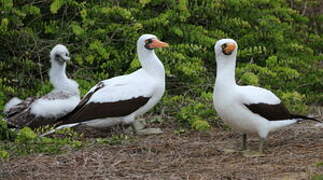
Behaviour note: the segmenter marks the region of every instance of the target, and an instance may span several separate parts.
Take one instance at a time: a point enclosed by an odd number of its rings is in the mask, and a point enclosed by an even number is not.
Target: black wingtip
[[[314,118],[301,115],[297,115],[293,114],[293,116],[292,114],[293,118],[297,118],[305,120],[310,120],[321,123],[323,122],[319,120]]]

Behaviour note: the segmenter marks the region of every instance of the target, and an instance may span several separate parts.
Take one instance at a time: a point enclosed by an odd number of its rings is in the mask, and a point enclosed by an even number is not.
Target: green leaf
[[[316,166],[319,167],[323,167],[323,162],[320,162],[316,163]]]
[[[9,157],[9,153],[7,151],[1,150],[0,151],[0,159],[8,159]]]
[[[85,31],[84,30],[84,29],[77,24],[73,24],[71,25],[73,33],[78,36],[82,35],[82,33],[83,35]]]
[[[12,8],[13,6],[13,0],[2,0],[2,2],[4,9],[8,10]]]
[[[136,69],[140,67],[141,66],[138,58],[134,58],[136,59],[133,59],[130,65],[131,70],[132,69]]]
[[[40,9],[38,7],[31,5],[27,5],[23,7],[23,11],[24,9],[25,13],[30,14],[36,15],[40,15]]]
[[[52,14],[56,14],[60,8],[64,5],[66,1],[62,0],[53,0],[53,1],[50,6],[50,10]]]
[[[310,179],[313,180],[323,180],[323,175],[315,175]]]
[[[139,0],[140,3],[144,6],[147,4],[151,2],[151,0]]]
[[[25,143],[33,139],[37,138],[37,136],[33,130],[32,130],[28,127],[24,127],[23,129],[19,130],[19,131],[16,138],[16,142],[19,143]]]

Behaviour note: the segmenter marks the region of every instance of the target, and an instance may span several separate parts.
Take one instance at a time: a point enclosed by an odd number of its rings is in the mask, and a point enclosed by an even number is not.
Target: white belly
[[[162,82],[157,85],[155,90],[154,93],[150,99],[144,106],[140,108],[132,114],[136,117],[141,115],[152,109],[155,105],[159,102],[163,95],[165,90],[165,83]]]
[[[117,117],[115,118],[106,118],[96,119],[84,122],[82,123],[84,124],[92,127],[101,128],[109,127],[119,124],[123,123],[122,122],[122,118]]]
[[[261,118],[260,118],[249,112],[241,106],[237,104],[230,104],[226,106],[216,107],[216,109],[218,113],[225,123],[234,129],[243,133],[254,134],[258,134],[259,131],[261,126],[264,126],[267,122]]]

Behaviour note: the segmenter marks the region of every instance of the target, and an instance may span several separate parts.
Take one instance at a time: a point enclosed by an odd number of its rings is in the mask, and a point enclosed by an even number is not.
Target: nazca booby
[[[216,71],[216,78],[213,95],[213,100],[214,106],[218,114],[223,120],[223,121],[234,129],[243,133],[242,149],[246,149],[247,134],[256,134],[260,137],[259,152],[263,153],[263,145],[268,135],[268,133],[281,128],[295,123],[301,120],[310,120],[319,121],[315,119],[301,115],[291,114],[278,97],[270,91],[263,88],[252,86],[240,86],[236,84],[235,75],[236,59],[238,48],[237,43],[231,39],[221,39],[215,45],[215,51],[217,68]]]
[[[136,133],[140,133],[140,130],[134,126],[136,117],[143,114],[148,111],[158,103],[162,96],[165,90],[165,73],[164,66],[156,55],[154,49],[159,48],[168,47],[168,44],[159,40],[155,35],[145,34],[137,40],[137,54],[142,68],[130,74],[114,77],[100,82],[90,89],[86,95],[81,100],[77,107],[65,117],[64,117],[59,120],[55,129],[42,135],[43,136],[53,133],[55,130],[67,127],[71,127],[79,125],[85,125],[99,128],[108,127],[119,124],[131,124]],[[142,131],[146,130],[149,128],[141,130]]]
[[[39,98],[35,97],[28,97],[26,100],[22,100],[16,97],[12,98],[9,102],[7,102],[4,109],[5,119],[8,123],[9,127],[21,128],[27,126],[32,128],[36,128],[45,125],[54,123],[57,119],[62,117],[73,110],[76,107],[80,100],[78,84],[75,80],[69,79],[66,75],[66,62],[70,60],[69,51],[64,45],[58,44],[50,51],[50,59],[51,67],[49,71],[49,77],[50,81],[54,88],[51,92]]]

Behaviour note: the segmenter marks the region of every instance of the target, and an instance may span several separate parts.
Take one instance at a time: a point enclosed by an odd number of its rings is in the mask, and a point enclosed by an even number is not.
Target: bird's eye
[[[145,43],[147,44],[152,43],[152,39],[149,39],[145,40]]]
[[[224,49],[228,46],[227,45],[226,43],[224,44],[222,44],[221,48]]]
[[[66,54],[64,55],[68,57],[70,55],[68,53],[64,53]]]
[[[149,45],[153,42],[153,39],[148,39],[146,40],[145,41],[145,48],[149,50],[152,50],[152,47],[151,49]]]

